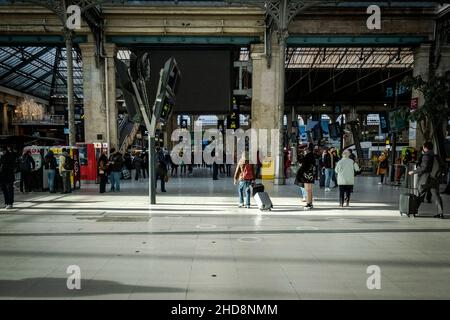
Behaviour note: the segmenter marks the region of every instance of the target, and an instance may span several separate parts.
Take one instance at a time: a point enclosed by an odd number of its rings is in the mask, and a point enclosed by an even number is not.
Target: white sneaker
[[[326,188],[325,191],[326,192],[330,192],[332,190],[330,188]]]
[[[6,210],[11,209],[14,207],[11,205],[7,205],[5,208]]]
[[[243,204],[239,204],[239,206],[237,207],[241,208],[245,205]]]
[[[382,185],[382,183],[380,182],[378,182],[378,185]]]

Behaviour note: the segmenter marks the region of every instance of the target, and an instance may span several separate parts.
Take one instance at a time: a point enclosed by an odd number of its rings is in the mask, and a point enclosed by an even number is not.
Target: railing
[[[119,131],[120,132],[124,127],[127,123],[128,121],[128,115],[125,115],[123,118],[119,119],[118,129]]]
[[[13,125],[53,125],[64,126],[65,124],[65,120],[64,115],[45,115],[41,118],[40,118],[32,116],[27,116],[13,117],[12,122]]]
[[[140,125],[139,123],[133,123],[133,126],[130,132],[126,138],[124,140],[120,148],[120,152],[123,154],[127,151],[128,147],[132,145],[138,131],[139,131]]]

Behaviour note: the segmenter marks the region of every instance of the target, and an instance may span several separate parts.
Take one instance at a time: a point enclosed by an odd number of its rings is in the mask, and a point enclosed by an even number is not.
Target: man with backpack
[[[255,180],[256,174],[255,165],[251,164],[250,165],[248,153],[244,152],[238,164],[237,165],[236,170],[234,176],[234,184],[237,185],[238,183],[239,201],[239,206],[240,208],[244,206],[244,191],[246,195],[246,205],[245,203],[246,208],[250,208],[250,194],[251,196],[250,187]]]
[[[66,148],[62,148],[62,155],[60,155],[59,168],[59,172],[62,178],[63,184],[63,190],[62,194],[72,193],[71,180],[71,175],[72,171],[74,168],[74,161],[70,156]]]
[[[114,148],[112,148],[110,153],[111,153],[109,161],[111,171],[110,176],[111,188],[110,192],[120,192],[120,181],[123,164],[123,158],[121,153]]]
[[[439,183],[441,173],[442,175],[443,166],[442,162],[438,156],[434,154],[433,149],[433,142],[425,142],[423,146],[423,154],[422,159],[419,165],[416,170],[407,172],[409,175],[418,174],[419,176],[418,184],[419,196],[420,205],[424,200],[427,192],[431,192],[435,199],[437,208],[439,213],[433,217],[438,218],[444,218],[443,211],[443,204],[442,199],[439,192]]]

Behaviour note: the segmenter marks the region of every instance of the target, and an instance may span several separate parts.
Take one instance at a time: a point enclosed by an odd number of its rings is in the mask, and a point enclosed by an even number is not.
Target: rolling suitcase
[[[267,192],[258,192],[254,197],[256,203],[258,207],[261,211],[269,210],[270,211],[273,207],[273,205]]]
[[[322,168],[320,169],[319,180],[319,186],[320,188],[324,188],[325,186],[325,176],[324,169]]]
[[[249,188],[251,188],[251,193],[254,198],[256,194],[260,192],[264,192],[264,185],[260,183],[258,184],[253,185]]]
[[[411,215],[415,216],[418,214],[418,210],[420,203],[420,198],[414,194],[410,193],[409,193],[400,194],[399,208],[400,212],[401,215],[405,214],[409,217]]]

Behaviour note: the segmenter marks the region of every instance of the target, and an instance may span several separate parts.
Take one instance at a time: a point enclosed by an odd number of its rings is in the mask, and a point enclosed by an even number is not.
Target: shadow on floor
[[[129,285],[118,283],[120,282],[101,280],[81,280],[81,290],[69,290],[67,287],[67,278],[26,278],[19,280],[0,280],[0,297],[6,297],[29,298],[33,297],[40,298],[60,297],[63,298],[104,295],[115,294],[148,293],[182,293],[186,291],[186,288]]]

